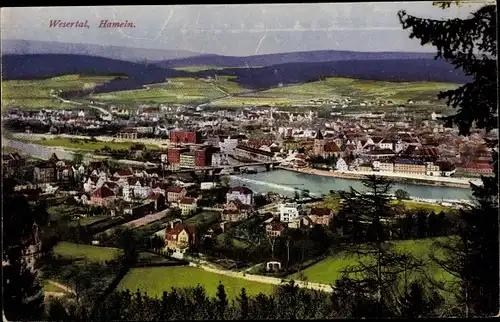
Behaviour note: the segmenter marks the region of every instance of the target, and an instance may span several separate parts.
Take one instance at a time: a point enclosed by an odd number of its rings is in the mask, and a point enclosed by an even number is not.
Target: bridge
[[[164,172],[177,173],[186,173],[202,171],[205,172],[210,172],[210,174],[216,174],[220,173],[224,169],[232,169],[237,172],[242,168],[256,166],[265,166],[267,170],[271,169],[280,164],[280,162],[276,161],[270,161],[266,162],[256,162],[228,165],[210,166],[191,168],[184,168],[173,170],[169,169]]]

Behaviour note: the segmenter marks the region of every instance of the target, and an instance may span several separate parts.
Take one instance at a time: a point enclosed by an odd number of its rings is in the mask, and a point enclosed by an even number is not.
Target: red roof
[[[127,170],[120,170],[115,173],[115,175],[119,175],[117,176],[121,177],[134,176],[134,173],[129,169],[125,169]]]
[[[276,219],[272,221],[267,225],[270,226],[272,231],[283,231],[285,228],[283,224],[278,220]]]
[[[196,234],[196,226],[194,225],[187,225],[183,223],[180,223],[178,224],[172,228],[168,227],[166,230],[166,234],[165,235],[167,240],[178,240],[175,238],[173,238],[174,234],[177,238],[177,236],[181,231],[186,230],[190,236]]]
[[[93,192],[92,196],[95,198],[105,198],[110,197],[115,195],[114,192],[105,186],[102,186]]]
[[[167,194],[168,192],[175,193],[180,193],[186,188],[180,187],[171,187],[166,190]]]
[[[181,205],[182,204],[187,204],[191,205],[195,203],[196,203],[196,199],[191,197],[185,197],[180,200]]]
[[[310,212],[310,215],[323,216],[330,216],[331,210],[327,208],[318,208],[314,207],[316,208],[312,208]]]

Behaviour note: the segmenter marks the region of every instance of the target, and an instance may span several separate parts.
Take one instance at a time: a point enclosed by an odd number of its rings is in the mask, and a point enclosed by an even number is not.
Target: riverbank
[[[478,186],[482,184],[480,179],[475,179],[443,177],[428,177],[396,173],[383,172],[339,171],[333,171],[333,172],[309,168],[303,169],[291,168],[280,166],[278,168],[288,171],[321,176],[326,176],[352,180],[359,180],[368,175],[376,175],[390,178],[395,182],[406,184],[423,185],[438,187],[461,188],[466,189],[470,189],[470,181]]]

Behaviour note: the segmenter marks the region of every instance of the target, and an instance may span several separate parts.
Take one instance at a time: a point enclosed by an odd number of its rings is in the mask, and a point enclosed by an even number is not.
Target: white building
[[[280,221],[288,223],[293,221],[295,220],[300,216],[301,208],[297,203],[283,203],[279,205]]]
[[[227,138],[223,140],[225,141],[219,143],[219,145],[221,153],[230,154],[234,154],[234,150],[235,150],[238,144],[238,139]]]
[[[226,202],[228,203],[232,200],[239,200],[242,204],[251,206],[252,204],[253,206],[253,191],[250,189],[246,187],[237,187],[230,189],[226,195]]]
[[[348,166],[344,159],[340,157],[337,161],[335,166],[336,170],[342,171],[346,171],[348,170]]]

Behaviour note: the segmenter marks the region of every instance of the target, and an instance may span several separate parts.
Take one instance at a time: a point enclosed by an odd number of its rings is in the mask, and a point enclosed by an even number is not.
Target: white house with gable
[[[336,170],[341,171],[346,171],[348,170],[348,166],[344,159],[340,157],[337,161],[335,166]]]

